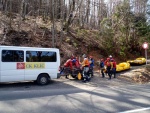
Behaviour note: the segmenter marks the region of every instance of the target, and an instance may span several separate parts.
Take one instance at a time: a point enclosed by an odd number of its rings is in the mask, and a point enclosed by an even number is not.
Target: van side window
[[[26,51],[26,62],[56,62],[57,60],[56,52],[48,51]]]
[[[23,62],[24,60],[24,52],[19,50],[2,50],[2,62]]]

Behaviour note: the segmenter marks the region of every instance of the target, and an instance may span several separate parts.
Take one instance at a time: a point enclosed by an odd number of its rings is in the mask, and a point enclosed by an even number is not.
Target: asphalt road
[[[82,81],[72,80],[74,79],[68,80],[64,78],[61,78],[57,80],[53,80],[49,85],[43,86],[39,86],[34,83],[30,82],[22,83],[4,84],[0,84],[0,113],[150,113],[150,84],[144,84],[142,85],[129,82],[119,78],[110,80],[106,77],[107,78],[100,78],[97,73],[96,75],[90,82],[86,83],[82,83]]]

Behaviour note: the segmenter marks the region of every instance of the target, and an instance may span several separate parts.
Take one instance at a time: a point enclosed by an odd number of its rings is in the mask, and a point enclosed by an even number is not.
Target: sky
[[[147,11],[150,13],[150,4],[150,0],[148,0],[147,6],[148,4]],[[150,25],[150,14],[149,15],[147,13],[146,18],[147,16],[147,23],[148,21]],[[106,3],[109,3],[110,0],[105,0]],[[70,0],[66,0],[66,4],[68,4],[68,1]],[[117,0],[113,0],[115,1]],[[92,1],[93,0],[91,0],[91,1]]]
[[[149,11],[149,15],[147,15],[147,19],[148,17],[147,21],[149,24],[150,26],[150,0],[148,0],[147,6],[148,4],[147,11],[148,13]]]

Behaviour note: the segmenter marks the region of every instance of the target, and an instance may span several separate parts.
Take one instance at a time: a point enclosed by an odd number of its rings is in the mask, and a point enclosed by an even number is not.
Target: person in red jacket
[[[115,79],[116,77],[116,61],[113,59],[111,59],[112,65],[113,65],[112,68],[112,73],[114,76]]]
[[[64,64],[64,69],[62,71],[64,70],[66,73],[70,73],[72,72],[73,65],[72,62],[72,58],[68,59]],[[68,78],[68,74],[66,76],[67,80]]]
[[[77,56],[76,58],[76,67],[79,68],[80,68],[80,64],[81,64]]]
[[[80,67],[80,63],[78,59],[78,57],[74,57],[72,61],[73,68],[75,68],[79,69]]]
[[[109,80],[111,80],[112,74],[112,68],[113,66],[111,60],[109,59],[106,63],[106,67],[109,78]]]
[[[110,59],[111,58],[109,58],[107,58],[104,62],[105,66]]]
[[[70,67],[71,71],[72,69],[72,59],[68,59],[64,64],[64,67]]]

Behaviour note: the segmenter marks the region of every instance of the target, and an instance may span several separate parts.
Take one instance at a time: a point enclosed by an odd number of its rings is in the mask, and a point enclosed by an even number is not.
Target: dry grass
[[[141,83],[141,84],[150,82],[150,65],[146,66],[148,67],[142,67],[139,69],[135,69],[125,73],[121,74],[120,73],[120,77],[130,80],[132,80],[132,81],[137,83]]]

